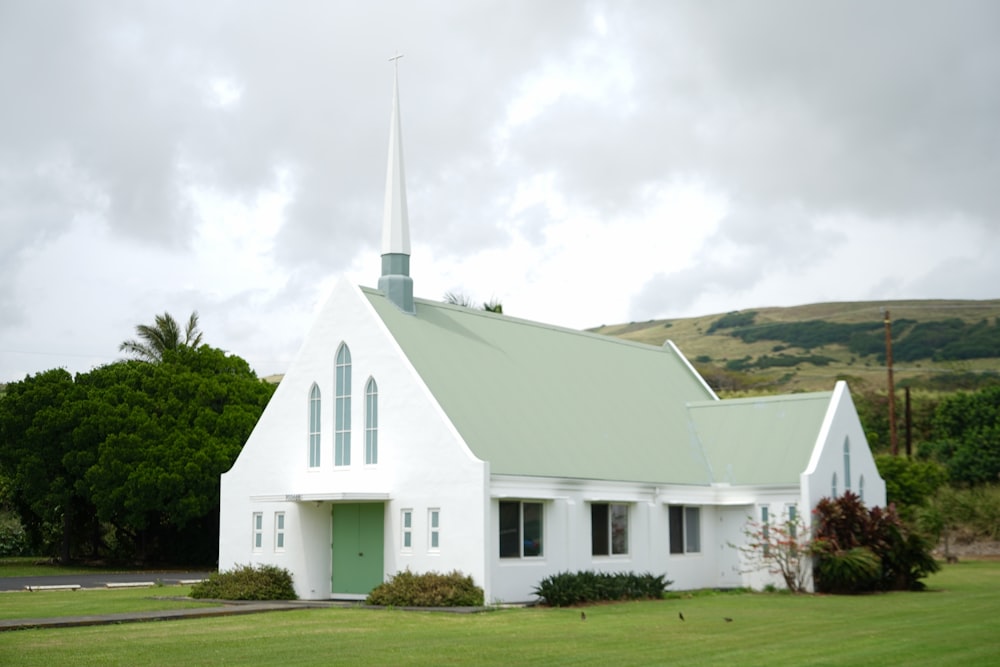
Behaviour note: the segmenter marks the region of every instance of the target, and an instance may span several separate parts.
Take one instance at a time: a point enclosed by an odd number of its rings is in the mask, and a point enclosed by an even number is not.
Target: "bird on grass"
[[[729,617],[724,617],[724,621],[728,623],[733,621],[733,618]]]
[[[580,616],[581,620],[585,621],[587,617],[585,613],[586,612],[581,611]]]
[[[678,614],[679,618],[681,621],[685,621],[685,618],[682,612],[679,612]]]

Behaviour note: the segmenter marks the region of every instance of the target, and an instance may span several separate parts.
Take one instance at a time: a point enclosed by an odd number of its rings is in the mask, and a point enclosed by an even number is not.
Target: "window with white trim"
[[[321,396],[319,387],[314,383],[310,389],[309,402],[309,467],[314,468],[320,466],[321,439]]]
[[[350,465],[351,459],[351,357],[347,344],[341,344],[336,356],[335,435],[335,456],[334,465],[338,467]]]
[[[440,509],[433,508],[428,510],[428,547],[430,551],[439,551],[440,547]]]
[[[275,551],[285,551],[285,512],[275,512],[274,519],[275,519],[274,536],[274,545]]]
[[[539,502],[499,501],[499,558],[524,558],[541,557],[543,553],[542,543],[543,535],[543,504]]]
[[[668,507],[670,554],[700,553],[700,507],[673,505]]]
[[[261,551],[263,542],[263,512],[254,512],[252,515],[252,549],[255,553]]]
[[[761,534],[763,545],[763,554],[766,558],[770,553],[769,536],[770,531],[769,514],[769,507],[763,504],[760,508]]]
[[[621,503],[591,503],[591,521],[592,555],[596,556],[619,555],[628,554],[628,505]]]
[[[797,505],[793,504],[789,504],[786,506],[787,526],[788,536],[793,540],[797,538],[798,520]]]
[[[412,551],[412,509],[403,509],[401,512],[401,546],[403,551]]]
[[[850,455],[850,444],[849,437],[845,437],[844,441],[843,450],[844,478],[844,483],[845,491],[851,491],[851,478]]]
[[[838,484],[837,473],[833,472],[832,476],[831,487],[831,498],[837,498]]]
[[[378,388],[374,378],[369,378],[365,391],[366,418],[365,425],[365,465],[375,465],[378,461]]]
[[[864,503],[864,475],[859,476],[859,499]]]

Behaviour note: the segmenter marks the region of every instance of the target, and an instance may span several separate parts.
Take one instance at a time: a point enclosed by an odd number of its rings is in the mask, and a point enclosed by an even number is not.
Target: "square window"
[[[591,510],[592,555],[623,555],[628,553],[628,506],[624,504],[592,503]]]
[[[543,553],[542,545],[543,535],[543,505],[539,502],[499,501],[499,557],[504,558],[541,557]]]

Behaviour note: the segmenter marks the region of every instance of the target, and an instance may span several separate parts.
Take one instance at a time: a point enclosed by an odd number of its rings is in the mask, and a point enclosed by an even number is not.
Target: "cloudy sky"
[[[709,314],[744,308],[841,300],[1000,297],[1000,4],[992,0],[864,1],[424,1],[420,2],[49,0],[0,1],[0,382],[59,366],[76,373],[119,358],[118,344],[166,309],[181,320],[197,309],[206,342],[246,358],[261,376],[286,370],[316,310],[338,276],[363,285],[376,284],[392,86],[391,56],[398,52],[415,295],[435,299],[457,290],[479,301],[499,298],[508,314],[578,328],[636,320]]]

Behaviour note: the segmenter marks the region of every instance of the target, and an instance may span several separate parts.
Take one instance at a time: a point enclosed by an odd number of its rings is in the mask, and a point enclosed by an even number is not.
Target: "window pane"
[[[611,506],[611,535],[612,541],[611,550],[612,554],[628,554],[628,548],[627,523],[628,509],[626,504],[615,504]]]
[[[670,506],[668,512],[670,543],[670,554],[684,554],[683,512],[683,507],[679,506]]]
[[[592,555],[608,555],[609,551],[608,518],[608,504],[591,504],[591,510],[592,518],[591,522],[592,540]]]
[[[499,506],[499,554],[501,558],[516,558],[520,556],[519,542],[520,538],[520,503],[514,502],[500,501]]]
[[[523,503],[523,536],[524,550],[523,555],[526,557],[541,556],[543,551],[542,546],[542,503]]]
[[[374,379],[370,379],[366,387],[366,400],[365,463],[368,465],[373,465],[377,463],[378,454],[377,449],[377,433],[378,421],[377,406],[378,402],[377,387]]]
[[[685,507],[685,524],[686,552],[691,553],[696,553],[700,552],[700,508],[696,507]]]

